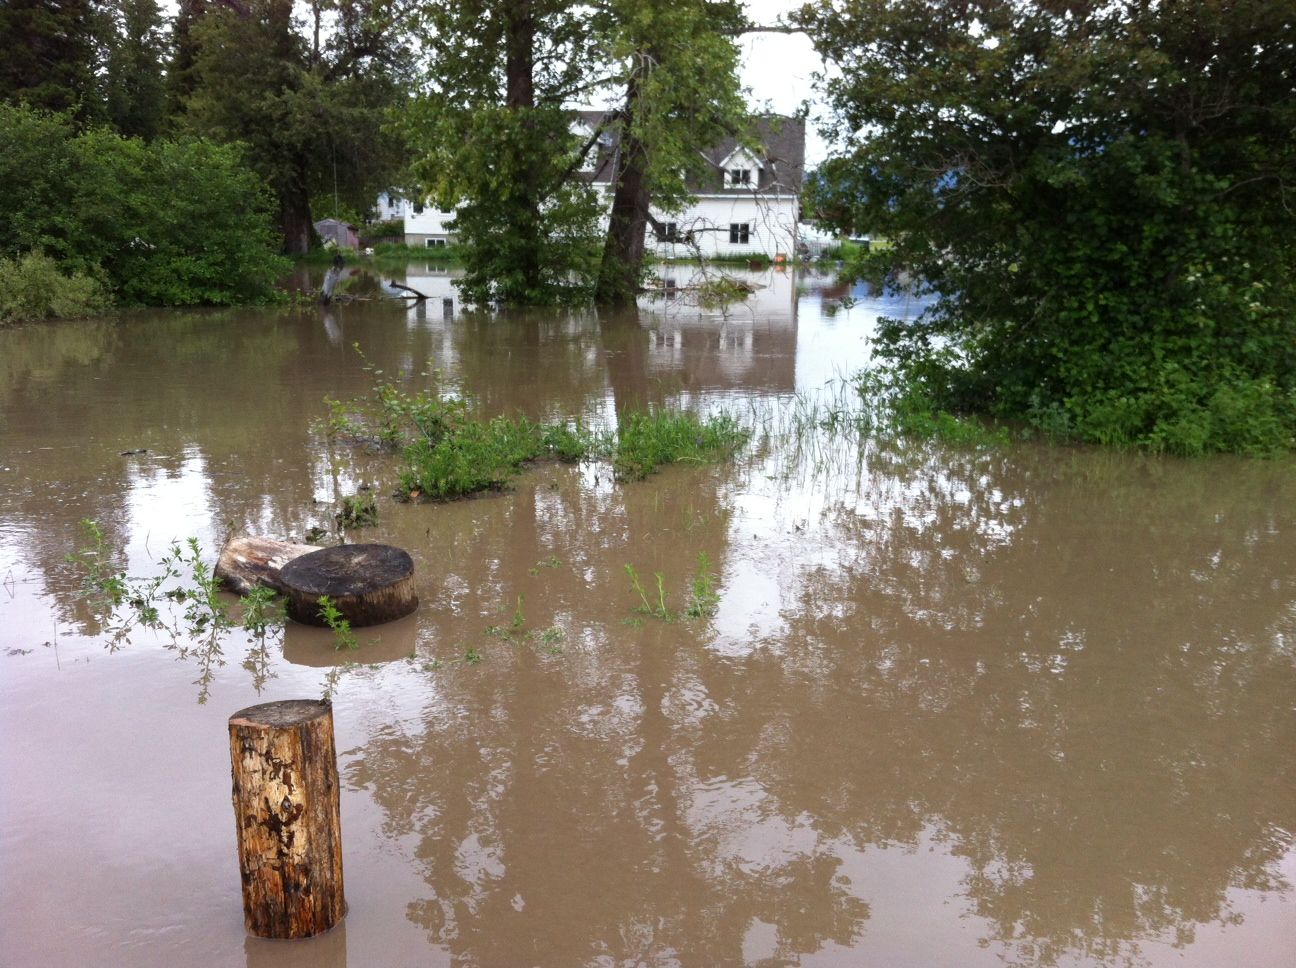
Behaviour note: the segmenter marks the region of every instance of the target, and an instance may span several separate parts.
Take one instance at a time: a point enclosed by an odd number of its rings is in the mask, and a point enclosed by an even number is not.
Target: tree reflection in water
[[[862,490],[851,503],[830,505],[806,535],[777,521],[751,542],[752,521],[732,510],[736,473],[692,473],[644,490],[519,492],[507,519],[475,533],[477,553],[452,565],[459,589],[494,587],[502,561],[555,554],[573,566],[527,601],[554,600],[570,627],[584,630],[584,646],[555,661],[523,648],[470,675],[444,676],[439,696],[404,733],[375,735],[352,764],[347,779],[383,805],[389,837],[412,837],[431,893],[408,913],[457,957],[487,965],[533,954],[547,963],[740,964],[748,930],[773,925],[772,965],[838,945],[867,947],[871,898],[860,897],[843,864],[882,846],[931,843],[966,862],[962,902],[984,922],[985,940],[1016,964],[1139,963],[1141,942],[1190,943],[1197,925],[1231,920],[1229,889],[1285,890],[1276,864],[1293,845],[1296,674],[1290,649],[1296,587],[1291,515],[1296,487],[1280,465],[1231,466],[1236,485],[1221,494],[1206,468],[1053,450],[964,455],[919,448],[865,453]],[[705,549],[721,570],[742,555],[778,577],[780,630],[737,659],[709,649],[711,630],[687,625],[618,627],[602,600],[629,548],[679,562]],[[669,527],[686,507],[705,508],[698,534]]]

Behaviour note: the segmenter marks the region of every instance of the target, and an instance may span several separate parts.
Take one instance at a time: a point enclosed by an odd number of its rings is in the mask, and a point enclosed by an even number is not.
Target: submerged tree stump
[[[214,573],[227,589],[241,595],[246,595],[259,585],[281,592],[280,571],[290,560],[321,549],[320,545],[300,544],[253,536],[234,536],[227,541],[220,554]]]
[[[246,930],[259,938],[303,939],[328,930],[345,915],[340,824],[340,801],[331,704],[323,700],[288,700],[247,707],[229,719],[234,805]]]
[[[320,626],[327,624],[320,614],[320,599],[326,596],[353,628],[384,623],[408,615],[417,608],[418,601],[414,588],[412,559],[405,551],[388,545],[370,544],[354,544],[327,548],[295,558],[280,571],[280,580],[287,602],[287,615],[298,622]]]

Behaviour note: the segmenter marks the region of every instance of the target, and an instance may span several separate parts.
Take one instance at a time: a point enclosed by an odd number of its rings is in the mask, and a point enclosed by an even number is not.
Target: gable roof
[[[771,115],[752,118],[752,141],[763,148],[746,150],[761,163],[758,184],[743,186],[725,186],[724,163],[741,148],[737,138],[727,138],[702,152],[713,168],[710,176],[688,186],[693,192],[701,194],[749,194],[756,190],[800,194],[804,176],[805,130],[804,121],[798,118]],[[612,126],[594,150],[599,154],[592,177],[595,183],[611,184],[614,174],[614,162],[618,138],[616,127]],[[578,122],[590,134],[608,117],[607,113],[596,111],[579,111]]]

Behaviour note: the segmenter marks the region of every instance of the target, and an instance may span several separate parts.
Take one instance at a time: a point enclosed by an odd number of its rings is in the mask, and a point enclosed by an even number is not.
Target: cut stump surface
[[[327,624],[320,615],[320,598],[327,596],[346,620],[354,627],[374,625],[398,619],[414,611],[418,604],[413,581],[413,561],[406,551],[387,545],[371,544],[356,544],[327,548],[295,558],[284,566],[279,577],[287,602],[287,615],[298,622],[319,626]]]

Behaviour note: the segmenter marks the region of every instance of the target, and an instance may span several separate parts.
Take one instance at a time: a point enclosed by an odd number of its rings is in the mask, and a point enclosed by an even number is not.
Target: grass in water
[[[322,428],[331,436],[345,438],[403,452],[404,465],[399,474],[400,494],[434,500],[447,500],[505,488],[526,463],[545,458],[571,462],[594,459],[611,460],[617,480],[640,480],[667,463],[719,460],[731,456],[748,441],[750,434],[725,414],[704,419],[691,412],[664,410],[623,415],[617,432],[594,432],[577,422],[538,423],[525,417],[471,418],[466,401],[440,397],[430,388],[409,392],[382,377],[381,371],[371,370],[379,381],[367,398],[346,403],[329,400],[330,414]]]

